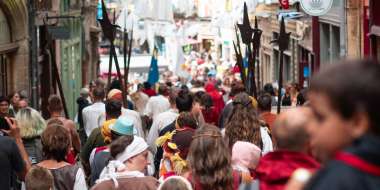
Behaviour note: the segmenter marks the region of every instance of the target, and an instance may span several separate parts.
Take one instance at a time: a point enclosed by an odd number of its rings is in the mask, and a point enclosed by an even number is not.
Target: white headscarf
[[[118,172],[116,171],[124,170],[126,166],[125,166],[124,162],[133,157],[147,150],[148,146],[146,142],[145,142],[143,138],[136,136],[134,136],[134,138],[131,144],[126,147],[125,150],[117,155],[115,160],[110,161],[106,167],[105,167],[101,173],[99,178],[96,182],[96,183],[100,183],[104,181],[111,180],[115,183],[115,187],[118,188],[118,185],[117,178],[124,177],[144,177],[143,173],[139,171],[132,171]]]

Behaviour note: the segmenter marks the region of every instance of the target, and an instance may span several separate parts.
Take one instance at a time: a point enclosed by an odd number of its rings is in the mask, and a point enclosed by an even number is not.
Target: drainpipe
[[[31,106],[36,109],[39,110],[38,82],[38,75],[37,44],[37,33],[35,23],[36,11],[35,4],[35,0],[29,0],[28,7],[28,22],[29,44],[29,48],[30,46],[29,53],[29,68],[30,86],[31,102]]]
[[[347,55],[347,19],[346,4],[346,0],[342,0],[341,9],[340,16],[341,14],[340,31],[340,56],[341,58],[345,58]]]

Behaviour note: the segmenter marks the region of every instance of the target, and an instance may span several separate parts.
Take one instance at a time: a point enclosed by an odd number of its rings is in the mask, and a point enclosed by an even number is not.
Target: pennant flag
[[[151,63],[148,76],[148,82],[152,85],[154,85],[157,81],[158,83],[159,77],[158,63],[157,56],[157,50],[158,49],[154,48],[152,57],[151,62]]]
[[[289,9],[289,0],[279,0],[280,3],[283,9]]]

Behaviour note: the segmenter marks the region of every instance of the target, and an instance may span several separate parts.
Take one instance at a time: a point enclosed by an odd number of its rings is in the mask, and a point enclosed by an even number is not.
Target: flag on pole
[[[158,82],[159,78],[158,62],[157,57],[157,50],[158,49],[154,48],[152,57],[151,62],[151,63],[148,76],[148,82],[152,85],[153,85]]]

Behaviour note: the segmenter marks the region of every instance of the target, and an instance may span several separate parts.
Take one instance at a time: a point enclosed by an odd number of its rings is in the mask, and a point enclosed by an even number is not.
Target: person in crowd
[[[134,131],[135,135],[145,138],[145,133],[142,127],[142,121],[139,113],[133,110],[122,107],[121,109],[122,111],[122,116],[127,118],[133,122],[135,133]],[[113,89],[108,93],[107,98],[109,100],[114,100],[118,101],[122,103],[123,102],[122,93],[121,91],[117,89]],[[100,121],[99,125],[104,122],[106,118],[104,113],[103,113],[100,118],[99,121]]]
[[[215,111],[219,114],[221,113],[225,105],[223,98],[221,94],[216,88],[214,84],[215,83],[208,82],[207,84],[206,82],[205,89],[206,93],[210,95],[212,99],[214,107],[215,107]]]
[[[157,115],[170,109],[170,103],[167,97],[168,95],[168,89],[166,85],[162,84],[161,83],[158,89],[158,95],[156,96],[151,96],[148,101],[144,112],[144,115],[148,116],[151,120],[154,120],[155,119]]]
[[[199,80],[195,80],[193,83],[193,84],[190,91],[195,94],[195,93],[200,92],[205,92],[204,85],[204,83],[203,82]]]
[[[59,190],[64,190],[68,189],[79,190],[87,189],[84,172],[77,164],[72,165],[64,160],[70,148],[71,140],[69,132],[61,125],[52,125],[47,127],[43,133],[42,132],[41,138],[45,160],[44,160],[36,165],[47,169],[51,172],[54,177],[54,189]]]
[[[223,109],[221,115],[220,113],[219,122],[219,128],[223,129],[227,120],[231,114],[232,112],[233,106],[232,102],[234,97],[238,94],[245,91],[246,90],[244,86],[241,82],[233,82],[231,85],[231,90],[229,94],[229,99],[226,103],[226,105]]]
[[[231,158],[230,151],[227,144],[223,138],[221,133],[217,127],[207,124],[196,130],[189,150],[188,157],[190,171],[188,175],[188,179],[192,184],[195,190],[207,189],[220,190],[228,190],[237,189],[240,183],[240,178],[238,173],[233,171],[231,164]]]
[[[0,96],[0,117],[9,117],[11,116],[9,112],[10,110],[9,111],[10,107],[10,103],[8,98],[4,96]]]
[[[162,182],[158,188],[158,190],[193,190],[193,189],[190,182],[185,178],[180,176],[169,176],[163,183]]]
[[[233,145],[232,150],[232,155],[231,159],[232,163],[232,167],[234,171],[240,172],[241,178],[241,182],[246,185],[252,183],[255,176],[254,173],[255,170],[261,157],[261,149],[252,143],[243,141],[238,141]]]
[[[153,121],[152,125],[149,130],[149,132],[147,138],[147,142],[149,146],[149,150],[151,151],[154,156],[155,152],[156,154],[157,148],[155,141],[159,136],[160,131],[165,127],[174,122],[178,116],[178,110],[176,106],[176,100],[177,94],[175,91],[171,91],[169,95],[170,109],[162,113],[158,114],[156,118]]]
[[[105,95],[104,89],[102,88],[94,88],[92,92],[92,100],[93,104],[84,108],[82,112],[84,128],[86,133],[87,137],[91,134],[92,130],[100,126],[98,123],[102,114],[105,112],[105,105],[103,102]]]
[[[25,186],[26,190],[53,190],[54,188],[54,179],[52,174],[48,169],[37,166],[33,166],[29,171],[26,176],[25,179]]]
[[[83,144],[84,144],[87,138],[87,135],[85,131],[85,128],[83,120],[83,109],[89,106],[90,106],[90,102],[88,100],[90,91],[86,88],[82,88],[80,91],[80,97],[77,98],[76,102],[78,106],[77,119],[77,121],[79,125],[79,133],[82,145]]]
[[[300,91],[297,96],[297,106],[301,106],[305,104],[307,101],[307,95],[308,89],[305,88],[301,90]]]
[[[264,93],[268,93],[271,97],[272,99],[271,103],[272,101],[272,106],[276,106],[278,101],[277,102],[277,98],[275,90],[272,84],[270,83],[268,83],[264,85],[263,89]]]
[[[201,98],[201,108],[202,114],[204,118],[205,122],[209,124],[218,126],[218,123],[220,112],[217,111],[215,106],[213,105],[213,101],[211,96],[209,94],[205,93],[204,93]]]
[[[22,108],[27,108],[29,105],[28,99],[24,98],[20,98],[19,103],[18,101],[18,106],[19,110],[24,109]]]
[[[233,108],[232,113],[229,118],[225,126],[225,136],[228,141],[231,148],[236,141],[245,141],[250,142],[256,145],[261,149],[263,154],[265,154],[273,150],[273,146],[271,138],[269,135],[269,130],[259,121],[258,117],[258,113],[253,104],[253,100],[246,92],[240,93],[234,98],[233,103]]]
[[[108,162],[111,157],[109,149],[109,145],[105,145],[107,146],[101,146],[93,149],[90,156],[89,163],[90,161],[91,171],[91,185],[93,185],[97,179],[98,179],[101,172]],[[110,125],[111,139],[111,143],[117,139],[122,136],[128,135],[132,137],[133,135],[133,122],[124,117],[119,117],[115,123]]]
[[[315,159],[308,155],[310,139],[307,131],[308,125],[311,125],[309,120],[312,116],[310,108],[294,108],[280,114],[274,125],[272,132],[273,138],[276,139],[278,149],[263,156],[260,160],[259,164],[256,169],[256,176],[259,181],[260,187],[261,190],[282,190],[294,171],[299,168],[305,168],[314,171],[320,168],[320,164]]]
[[[92,150],[97,147],[105,146],[105,145],[110,143],[111,141],[111,133],[109,127],[116,122],[117,118],[121,115],[121,110],[122,104],[120,101],[114,100],[110,99],[112,100],[107,100],[105,105],[106,115],[106,120],[101,127],[95,128],[90,135],[83,147],[81,153],[80,158],[81,156],[81,161],[87,174],[91,173],[90,172],[89,158]]]
[[[138,84],[137,86],[137,90],[136,92],[131,94],[131,98],[136,108],[137,112],[141,113],[139,114],[143,116],[144,110],[149,99],[149,96],[143,92],[143,86],[142,84]]]
[[[74,164],[76,155],[80,152],[81,144],[79,134],[78,134],[76,129],[75,124],[72,120],[68,119],[67,119],[61,115],[63,111],[63,105],[60,97],[56,95],[51,95],[48,100],[48,109],[50,114],[50,118],[60,119],[63,123],[63,125],[69,132],[71,140],[71,147],[74,149],[71,151],[69,151],[71,155],[69,160],[67,161]]]
[[[283,96],[282,97],[282,102],[281,100],[282,106],[291,106],[292,104],[292,98],[290,93],[291,89],[291,85],[287,85],[285,88],[285,92]]]
[[[193,103],[193,97],[191,93],[190,95],[190,92],[186,90],[180,90],[177,95],[176,100],[176,106],[180,114],[183,112],[190,112],[195,116],[193,117],[198,118],[197,115],[198,110],[194,110]],[[161,147],[158,147],[157,150],[154,160],[154,163],[156,171],[158,171],[161,160],[162,159],[163,151]],[[159,136],[159,137],[163,136],[169,132],[170,133],[176,129],[176,121],[173,121],[172,123],[166,126],[160,131]],[[199,124],[200,123],[198,119],[198,126]]]
[[[19,108],[19,102],[20,98],[21,98],[19,93],[18,92],[14,92],[16,93],[12,93],[9,97],[10,101],[10,111],[9,111],[11,116],[15,116]]]
[[[346,61],[341,64],[334,64],[329,68],[319,73],[312,79],[309,94],[310,106],[315,116],[315,124],[308,128],[311,136],[311,145],[314,151],[319,158],[327,164],[318,172],[304,189],[308,190],[321,189],[348,190],[346,189],[367,190],[371,190],[378,189],[380,185],[380,154],[379,150],[380,142],[380,113],[378,110],[380,106],[380,90],[378,83],[380,80],[380,63],[373,61]]]
[[[149,82],[145,82],[143,83],[144,89],[141,91],[150,97],[158,95],[157,94],[152,88],[151,84]]]
[[[20,133],[23,140],[24,146],[29,156],[31,163],[35,164],[43,160],[42,146],[41,141],[41,133],[45,130],[46,126],[46,122],[45,121],[40,114],[40,113],[32,108],[27,107],[22,109],[17,113],[15,118],[20,129]]]
[[[176,128],[174,131],[166,133],[165,135],[158,138],[156,142],[158,146],[162,148],[164,152],[162,160],[160,161],[160,165],[159,176],[165,178],[172,175],[183,175],[188,171],[187,156],[194,132],[197,127],[197,122],[193,114],[189,112],[182,112],[176,120]]]
[[[272,113],[271,114],[272,104],[272,97],[268,94],[263,94],[258,97],[258,106],[259,116],[268,126],[270,130],[272,129],[274,121],[276,120],[277,115]]]
[[[0,187],[3,189],[10,189],[14,188],[15,178],[13,174],[16,174],[20,180],[24,181],[26,175],[31,166],[30,160],[28,155],[23,144],[20,132],[20,129],[17,124],[15,119],[10,118],[6,117],[4,118],[9,126],[9,130],[3,129],[0,130],[8,136],[0,136],[0,169],[1,167],[0,174]]]
[[[131,136],[123,136],[118,139],[111,144],[110,151],[112,159],[104,169],[101,174],[99,180],[96,181],[96,185],[91,189],[96,190],[115,189],[124,190],[131,189],[138,190],[156,190],[158,186],[158,181],[154,178],[149,176],[145,176],[144,172],[149,164],[148,159],[148,146],[144,139],[135,135],[132,139]]]
[[[109,95],[113,96],[115,93],[119,93],[120,90],[120,93],[123,89],[122,83],[117,79],[115,77],[111,83],[108,90],[108,95]],[[132,101],[131,101],[129,96],[128,95],[128,85],[126,85],[125,90],[127,97],[126,95],[127,101],[127,105],[125,105],[127,109],[133,110],[134,109],[134,105]]]

